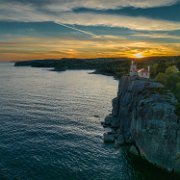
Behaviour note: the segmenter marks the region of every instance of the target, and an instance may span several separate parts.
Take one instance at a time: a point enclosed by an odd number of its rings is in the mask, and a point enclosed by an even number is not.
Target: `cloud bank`
[[[0,20],[3,21],[10,21],[33,22],[38,22],[49,21],[71,25],[95,26],[121,27],[136,30],[151,30],[158,31],[162,30],[166,31],[179,30],[180,28],[180,22],[177,22],[161,20],[154,19],[142,17],[134,17],[118,15],[104,14],[83,13],[65,12],[58,12],[58,14],[48,13],[43,11],[39,11],[39,9],[35,8],[33,4],[24,4],[20,3],[20,4],[17,3],[12,6],[10,3],[3,3],[0,7]],[[170,3],[170,0],[167,0],[168,3]],[[64,6],[61,7],[64,8]],[[94,2],[93,0],[92,3]]]

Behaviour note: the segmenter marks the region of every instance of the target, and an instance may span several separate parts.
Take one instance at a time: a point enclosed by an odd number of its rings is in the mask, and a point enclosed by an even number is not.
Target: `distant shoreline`
[[[52,68],[52,71],[56,71],[75,70],[94,70],[93,74],[100,74],[108,76],[112,76],[116,79],[118,79],[123,75],[128,73],[129,71],[130,64],[132,59],[128,58],[107,58],[87,59],[76,59],[70,58],[72,59],[65,59],[57,60],[53,59],[41,60],[21,61],[19,61],[14,63],[15,66],[28,66],[33,67],[48,68]],[[152,57],[140,59],[136,59],[137,64],[140,68],[145,66],[154,64],[155,63],[162,64],[170,61],[174,61],[174,63],[178,65],[177,66],[180,70],[180,56],[175,56],[177,57]]]

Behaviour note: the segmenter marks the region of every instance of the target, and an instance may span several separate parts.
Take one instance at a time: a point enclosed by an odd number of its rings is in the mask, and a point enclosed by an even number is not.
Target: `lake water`
[[[112,108],[111,101],[116,95],[117,91],[118,82],[111,77],[93,74],[89,74],[90,71],[78,71],[54,72],[47,69],[24,67],[15,67],[9,63],[1,63],[0,66],[0,179],[31,179],[44,180],[48,179],[69,180],[122,180],[137,179],[137,173],[121,149],[115,149],[113,145],[105,145],[102,138],[104,130],[100,123],[110,113]]]

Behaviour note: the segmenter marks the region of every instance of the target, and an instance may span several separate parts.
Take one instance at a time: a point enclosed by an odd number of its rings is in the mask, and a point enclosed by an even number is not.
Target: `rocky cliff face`
[[[112,131],[108,133],[104,134],[104,141],[114,141],[116,145],[126,144],[130,145],[130,151],[136,154],[138,154],[144,157],[149,161],[161,167],[171,171],[180,172],[180,124],[178,116],[174,112],[177,101],[171,93],[162,93],[163,86],[160,84],[151,80],[135,77],[125,76],[120,79],[119,88],[117,96],[113,101],[113,107],[112,114],[106,117],[104,124],[103,122],[104,127],[111,127]]]

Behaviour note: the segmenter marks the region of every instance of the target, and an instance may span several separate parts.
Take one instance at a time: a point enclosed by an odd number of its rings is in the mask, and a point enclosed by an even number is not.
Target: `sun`
[[[139,59],[144,57],[142,53],[140,52],[141,53],[134,54],[134,57]]]

